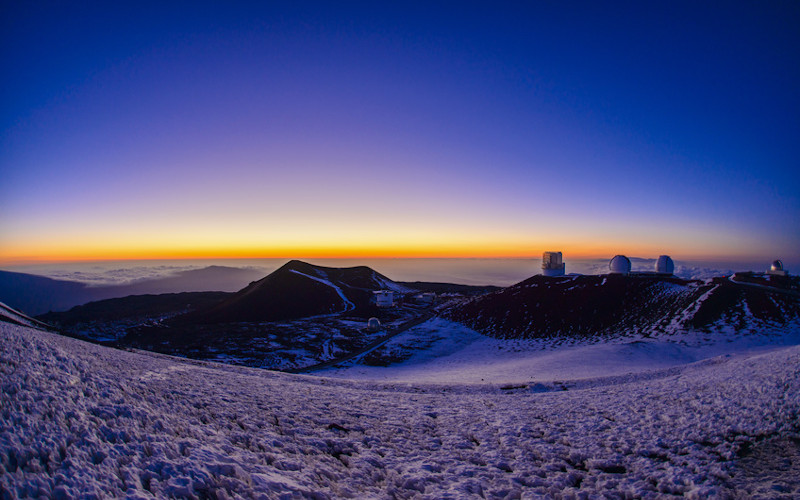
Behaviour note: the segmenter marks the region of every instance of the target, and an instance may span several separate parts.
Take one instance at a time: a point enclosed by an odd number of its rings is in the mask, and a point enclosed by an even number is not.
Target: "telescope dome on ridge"
[[[784,266],[781,260],[775,260],[767,271],[767,275],[782,276],[787,276],[788,274],[784,267]]]
[[[663,274],[667,274],[672,275],[674,272],[674,263],[672,259],[667,255],[660,255],[655,265],[655,269],[656,273]]]
[[[626,274],[630,273],[631,269],[631,262],[626,256],[622,255],[617,255],[612,258],[609,264],[609,269],[610,273],[615,274]]]

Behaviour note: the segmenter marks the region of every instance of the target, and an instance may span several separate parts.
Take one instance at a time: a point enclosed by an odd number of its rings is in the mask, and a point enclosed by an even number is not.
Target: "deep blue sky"
[[[800,259],[800,4],[796,2],[724,2],[699,5],[687,2],[398,3],[393,5],[286,2],[269,4],[101,2],[94,4],[7,2],[2,6],[0,159],[0,260],[193,255],[293,256],[314,255],[534,255],[551,248],[589,257],[618,252],[646,256],[668,253],[684,257],[762,256]]]

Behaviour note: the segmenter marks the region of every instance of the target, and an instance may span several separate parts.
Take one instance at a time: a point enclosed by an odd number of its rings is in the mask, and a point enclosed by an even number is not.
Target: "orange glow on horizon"
[[[594,245],[548,245],[531,242],[515,242],[504,245],[496,243],[463,242],[444,245],[426,245],[422,244],[354,246],[330,245],[301,246],[297,245],[277,245],[270,248],[258,247],[245,247],[241,248],[204,246],[144,247],[115,247],[111,246],[90,248],[75,245],[70,247],[31,249],[16,248],[0,250],[0,265],[42,264],[64,262],[87,262],[141,260],[240,259],[346,259],[417,258],[518,258],[533,259],[540,258],[543,251],[562,251],[565,259],[583,259],[608,258],[619,253],[635,257],[654,257],[666,253],[675,256],[679,254],[668,249],[656,248],[652,246]],[[691,259],[720,258],[716,255],[681,254],[680,258]]]

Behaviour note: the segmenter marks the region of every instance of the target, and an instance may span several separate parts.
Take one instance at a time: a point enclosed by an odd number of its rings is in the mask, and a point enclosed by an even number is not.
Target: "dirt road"
[[[433,313],[429,311],[425,311],[418,316],[402,324],[368,345],[356,351],[332,360],[316,364],[308,367],[286,370],[287,373],[293,373],[297,374],[304,373],[309,373],[320,370],[333,367],[344,362],[349,361],[378,347],[397,335],[434,317]]]

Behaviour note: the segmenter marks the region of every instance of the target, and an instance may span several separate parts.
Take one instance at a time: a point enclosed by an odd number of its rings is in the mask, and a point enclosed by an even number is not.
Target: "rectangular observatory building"
[[[542,274],[545,276],[563,276],[565,273],[565,265],[562,259],[562,252],[548,252],[543,252],[542,267]]]

